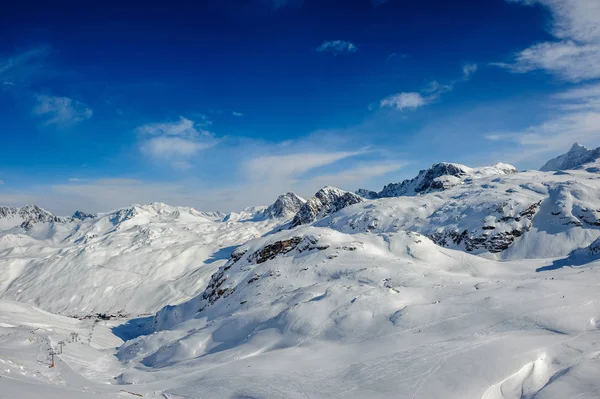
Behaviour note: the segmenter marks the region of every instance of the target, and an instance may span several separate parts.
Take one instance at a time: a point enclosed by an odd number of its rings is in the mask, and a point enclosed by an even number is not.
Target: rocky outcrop
[[[362,189],[358,190],[356,194],[368,199],[386,198],[424,194],[437,191],[442,191],[454,186],[467,182],[471,179],[495,175],[505,175],[518,172],[512,165],[499,163],[493,166],[477,168],[471,168],[464,165],[449,163],[435,163],[431,168],[420,171],[417,177],[397,183],[392,183],[385,186],[382,191],[378,193],[373,191]]]
[[[467,252],[472,252],[476,250],[486,250],[492,253],[498,253],[504,251],[513,243],[515,239],[521,236],[531,228],[533,218],[541,206],[541,201],[531,205],[517,216],[506,216],[499,219],[498,221],[503,224],[511,224],[512,221],[517,222],[516,226],[510,230],[506,231],[495,232],[498,227],[485,225],[479,229],[458,231],[452,230],[446,230],[432,234],[428,237],[441,246],[447,247],[453,244],[457,246],[463,246]]]
[[[302,237],[294,237],[288,240],[278,241],[272,244],[266,246],[259,251],[252,254],[248,257],[248,261],[260,264],[275,258],[278,254],[284,254],[289,252],[296,248],[298,244],[302,241]]]
[[[295,216],[291,223],[290,228],[312,223],[326,216],[334,213],[348,206],[362,202],[363,198],[355,194],[332,187],[325,187],[317,192],[314,197],[308,200],[301,208]]]
[[[580,169],[584,165],[595,161],[600,158],[600,147],[595,149],[589,149],[577,143],[575,143],[567,153],[550,160],[539,170],[544,171],[554,171]]]
[[[62,217],[56,216],[36,205],[27,205],[19,208],[15,207],[0,207],[0,219],[8,219],[6,220],[14,219],[22,221],[19,226],[25,230],[30,230],[36,223],[49,223],[53,222],[58,223],[67,223],[72,221],[72,218],[68,217]]]
[[[276,201],[266,209],[264,211],[263,215],[268,218],[275,219],[286,219],[295,216],[306,202],[306,200],[292,192],[289,192],[278,197]]]
[[[72,219],[84,221],[82,220],[91,219],[92,219],[96,217],[96,215],[90,214],[85,213],[78,210],[72,215]]]

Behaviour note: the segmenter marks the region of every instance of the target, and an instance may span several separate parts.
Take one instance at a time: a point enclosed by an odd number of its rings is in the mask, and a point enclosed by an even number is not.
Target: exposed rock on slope
[[[25,230],[29,230],[37,223],[49,223],[53,222],[58,223],[65,223],[72,222],[74,218],[56,216],[36,205],[28,205],[21,207],[0,207],[0,227],[6,229],[19,226]]]
[[[309,224],[349,206],[364,201],[361,197],[355,194],[332,187],[325,187],[317,192],[314,197],[308,200],[301,208],[293,219],[290,227],[292,228],[300,225]]]
[[[75,211],[72,217],[72,219],[81,220],[92,219],[96,217],[97,216],[93,214],[89,214],[79,211]]]
[[[471,168],[464,165],[452,163],[438,163],[426,170],[420,171],[417,177],[398,183],[392,183],[385,186],[379,193],[362,189],[358,190],[357,194],[369,199],[386,198],[404,196],[410,196],[438,191],[442,191],[470,180],[488,176],[512,174],[517,172],[516,168],[507,164],[499,163],[493,166],[477,168]]]
[[[282,221],[267,219],[255,221],[223,222],[224,214],[198,211],[192,208],[174,207],[159,203],[135,205],[91,218],[84,215],[74,215],[83,218],[55,218],[33,206],[27,214],[42,215],[29,217],[29,228],[25,230],[14,224],[23,220],[19,215],[0,228],[0,276],[0,298],[35,304],[49,311],[78,317],[98,313],[112,313],[137,314],[153,312],[170,303],[175,303],[195,295],[205,287],[210,276],[227,261],[234,247],[272,230]],[[47,223],[32,223],[40,219]],[[64,219],[70,223],[58,223]]]
[[[600,147],[595,149],[589,149],[577,143],[575,143],[567,153],[550,160],[539,170],[544,171],[551,171],[568,170],[579,169],[584,165],[595,161],[600,158]]]
[[[318,226],[329,227],[347,233],[371,232],[376,233],[410,230],[426,235],[440,245],[476,253],[487,252],[500,253],[503,258],[541,258],[567,255],[574,249],[586,246],[600,235],[600,180],[596,173],[589,173],[587,169],[558,174],[551,174],[533,171],[486,177],[464,181],[464,183],[433,194],[380,199],[363,203],[340,211],[314,224]]]
[[[264,211],[264,215],[269,218],[290,218],[297,214],[301,208],[306,202],[306,200],[292,192],[289,192],[278,197],[276,201]]]

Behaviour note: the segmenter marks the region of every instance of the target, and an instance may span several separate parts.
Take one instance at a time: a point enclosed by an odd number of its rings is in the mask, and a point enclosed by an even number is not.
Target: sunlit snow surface
[[[115,349],[122,342],[112,334],[106,321],[78,320],[52,315],[18,303],[2,302],[0,350],[0,397],[28,398],[49,397],[132,397],[120,389],[150,397],[177,398],[385,398],[389,397],[424,398],[597,398],[600,394],[600,310],[598,262],[540,272],[535,270],[553,263],[539,260],[498,262],[439,247],[418,234],[348,235],[311,227],[298,231],[280,233],[269,241],[300,234],[316,238],[323,249],[294,250],[259,265],[246,261],[252,250],[264,243],[249,244],[249,252],[231,267],[227,285],[236,289],[180,325],[134,339]],[[70,332],[77,331],[82,342],[67,345],[55,369],[49,369],[45,352],[49,343],[67,339]],[[133,321],[117,332],[134,334],[138,324]],[[140,333],[148,327],[140,320]],[[248,283],[255,274],[261,278]]]
[[[600,175],[581,170],[556,173],[527,172],[466,182],[443,192],[411,197],[376,200],[352,205],[311,225],[278,231],[276,222],[239,214],[219,221],[203,215],[181,216],[181,210],[144,207],[131,219],[99,227],[97,220],[63,235],[42,230],[2,236],[3,298],[0,302],[0,398],[160,398],[482,398],[599,398],[600,394],[600,237]],[[474,236],[510,231],[525,228],[505,252],[491,254],[481,249],[467,253],[462,243],[449,243],[445,249],[426,236],[449,229],[467,230]],[[154,316],[109,321],[81,320],[55,315],[9,299],[23,300],[52,311],[70,314],[104,309],[149,312],[163,308]],[[132,280],[115,271],[105,277],[87,267],[100,259],[127,274],[131,269],[148,277],[136,288],[115,286]],[[73,332],[80,334],[78,343],[68,343],[53,369],[49,368],[48,350]],[[69,301],[70,292],[93,292],[92,299]],[[535,204],[539,204],[528,222],[520,215]],[[175,261],[187,247],[190,253]],[[103,293],[110,281],[113,292]],[[73,244],[63,241],[73,233]],[[96,238],[86,235],[98,228]],[[126,295],[136,292],[133,303]],[[8,240],[19,240],[19,247]]]

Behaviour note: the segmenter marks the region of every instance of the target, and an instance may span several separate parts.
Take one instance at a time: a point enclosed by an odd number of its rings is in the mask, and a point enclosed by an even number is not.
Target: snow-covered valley
[[[57,217],[35,207],[17,209],[1,208],[0,225],[0,398],[244,398],[488,398],[600,398],[600,176],[594,152],[575,145],[569,153],[545,164],[544,171],[518,171],[506,163],[477,169],[457,164],[437,164],[410,180],[388,185],[379,193],[362,189],[354,194],[327,186],[307,201],[288,192],[271,205],[227,215],[159,204],[139,205],[99,215],[76,214],[69,218]],[[67,343],[51,369],[49,353],[61,341]]]

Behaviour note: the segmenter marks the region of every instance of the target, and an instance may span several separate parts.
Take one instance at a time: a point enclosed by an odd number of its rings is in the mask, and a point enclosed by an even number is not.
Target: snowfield
[[[0,271],[3,277],[0,283],[0,297],[30,303],[55,313],[82,316],[98,313],[133,315],[148,314],[156,311],[166,304],[175,303],[190,298],[203,288],[213,272],[226,260],[234,247],[271,230],[277,225],[278,219],[245,220],[243,215],[235,215],[237,220],[223,220],[226,215],[199,212],[189,208],[171,207],[160,203],[123,209],[79,222],[55,223],[36,223],[27,230],[17,226],[5,231],[0,239]]]
[[[279,398],[457,398],[494,399],[599,398],[600,392],[600,177],[594,151],[574,145],[570,152],[546,164],[545,171],[518,172],[508,164],[473,169],[457,164],[437,164],[408,181],[388,185],[380,194],[360,189],[357,195],[328,186],[306,201],[291,192],[282,196],[272,205],[227,215],[157,204],[131,207],[101,215],[58,218],[38,208],[4,209],[0,223],[0,398]],[[50,351],[62,341],[67,343],[50,369]]]

